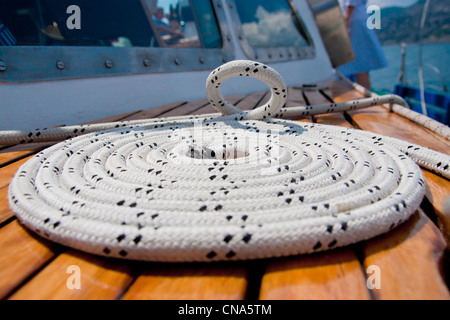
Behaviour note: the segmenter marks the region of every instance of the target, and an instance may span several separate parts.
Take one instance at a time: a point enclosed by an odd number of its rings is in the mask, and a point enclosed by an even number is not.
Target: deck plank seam
[[[1,229],[10,223],[12,223],[15,219],[16,221],[16,217],[13,213],[11,216],[4,220],[5,221],[0,222],[0,229]]]
[[[9,165],[21,160],[27,157],[34,155],[44,149],[45,147],[41,148],[43,149],[34,150],[29,152],[13,158],[2,163],[0,163],[0,169],[8,166]]]
[[[139,277],[145,272],[145,268],[144,267],[139,265],[139,263],[134,263],[136,264],[131,267],[131,273],[132,281],[125,287],[123,289],[118,295],[115,299],[116,300],[124,300],[124,298],[130,289],[136,282]]]
[[[364,242],[360,243],[358,243],[352,246],[351,247],[354,252],[355,253],[360,265],[362,273],[364,277],[365,282],[365,286],[367,289],[370,299],[371,300],[377,300],[373,290],[370,290],[367,286],[368,276],[366,271],[367,267],[365,262],[366,258],[363,247],[364,246]]]
[[[264,91],[264,92],[258,100],[256,104],[252,107],[252,111],[253,110],[259,107],[261,103],[268,93],[268,91]]]
[[[262,280],[268,263],[267,261],[260,262],[262,261],[249,261],[245,266],[248,271],[247,284],[247,289],[245,294],[244,301],[257,301],[261,299],[259,299],[260,293]]]
[[[303,98],[307,106],[311,106],[311,105],[310,101],[305,92],[306,91],[302,89],[301,91],[302,95]]]
[[[444,227],[443,227],[445,223],[444,222],[436,212],[437,208],[433,205],[432,200],[428,198],[427,194],[420,205],[420,209],[422,209],[425,214],[433,223],[439,230],[443,236],[446,241],[447,245],[447,251],[449,251],[450,249],[450,236],[446,231]],[[449,272],[450,274],[450,269]]]
[[[128,115],[120,120],[121,121],[127,121],[134,120],[129,118],[132,118],[141,113],[150,112],[157,112],[155,113],[150,115],[150,117],[139,117],[134,119],[141,119],[139,120],[157,118],[164,114],[172,111],[184,105],[188,104],[189,103],[185,101],[181,101],[177,103],[175,103],[172,107],[168,109],[164,109],[163,106],[156,108],[145,110],[141,110],[131,115]],[[158,110],[158,109],[162,109],[163,110]],[[174,104],[169,104],[172,105]]]
[[[181,102],[175,106],[167,110],[165,110],[159,113],[154,115],[153,114],[151,118],[148,119],[154,118],[157,118],[162,116],[167,113],[177,109],[188,104],[188,102],[184,101],[185,102]]]
[[[331,103],[335,103],[334,99],[329,95],[322,89],[320,89],[318,90],[321,95],[329,102]]]
[[[246,94],[248,95],[245,95],[237,101],[235,103],[236,107],[238,105],[243,101],[250,96],[250,94]]]
[[[204,104],[203,104],[197,108],[191,111],[191,113],[187,115],[192,115],[193,113],[203,108],[207,107],[210,103],[208,102]]]

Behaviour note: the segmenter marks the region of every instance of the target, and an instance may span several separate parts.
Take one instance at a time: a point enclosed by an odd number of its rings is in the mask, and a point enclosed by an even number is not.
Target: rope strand
[[[450,129],[448,126],[426,116],[416,112],[408,108],[406,108],[407,104],[403,99],[404,98],[398,97],[404,102],[399,102],[399,100],[391,101],[387,107],[392,111],[428,129],[442,137],[450,142]],[[358,84],[353,82],[342,74],[337,68],[336,71],[340,78],[350,85],[356,90],[363,94],[367,97],[375,99],[382,98],[378,95],[368,90],[362,86]],[[385,106],[386,102],[381,102],[377,105],[381,105]]]

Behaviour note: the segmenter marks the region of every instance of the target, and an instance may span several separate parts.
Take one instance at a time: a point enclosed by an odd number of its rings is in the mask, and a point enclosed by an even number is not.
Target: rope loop
[[[209,100],[213,107],[224,115],[234,115],[234,120],[260,120],[269,118],[277,113],[286,102],[287,96],[287,88],[285,83],[280,74],[272,68],[262,63],[248,60],[235,60],[225,64],[212,71],[206,81],[206,89]],[[224,81],[236,77],[252,77],[264,82],[270,87],[271,96],[268,102],[262,106],[250,111],[243,111],[230,103],[221,95],[219,88]]]

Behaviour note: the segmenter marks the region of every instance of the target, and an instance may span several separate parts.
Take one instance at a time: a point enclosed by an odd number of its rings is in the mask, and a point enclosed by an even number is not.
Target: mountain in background
[[[381,9],[381,30],[376,30],[380,41],[384,44],[398,44],[402,42],[411,43],[419,42],[419,27],[425,0],[420,0],[415,4],[407,8],[395,7],[389,7]],[[449,0],[432,0],[429,7],[426,23],[423,32],[423,43],[450,42],[450,5]]]

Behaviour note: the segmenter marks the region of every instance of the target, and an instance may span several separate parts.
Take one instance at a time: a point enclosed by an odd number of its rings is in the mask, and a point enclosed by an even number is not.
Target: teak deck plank
[[[270,97],[269,96],[268,91],[260,91],[245,96],[244,98],[238,101],[236,101],[236,107],[240,108],[242,110],[251,110],[256,108],[262,105],[267,102]],[[233,103],[233,101],[226,99],[231,103]]]
[[[206,101],[205,105],[204,103],[200,108],[197,108],[193,110],[188,114],[192,115],[198,115],[214,113],[218,113],[218,111],[208,102],[210,101]],[[244,100],[248,95],[236,95],[234,96],[225,97],[227,101],[233,104],[238,105],[240,101]]]
[[[53,249],[54,246],[48,242],[30,233],[26,230],[15,220],[2,227],[0,231],[0,298],[4,298],[10,293],[19,285],[54,257],[55,253]]]
[[[366,117],[369,115],[362,113],[352,113],[352,118],[358,125],[362,129],[402,139],[446,154],[450,154],[450,148],[441,140],[437,139],[423,130],[422,128],[403,118],[395,114],[388,114],[383,111],[379,113],[376,111],[377,115],[381,114],[384,116],[378,117],[377,116],[375,121],[371,121]],[[436,213],[443,213],[444,201],[443,197],[448,197],[450,194],[450,185],[448,181],[438,180],[439,176],[427,174],[425,170],[421,170],[425,173],[425,177],[431,193],[426,196],[435,208]],[[389,118],[396,118],[400,129],[396,130],[387,124]],[[450,223],[449,218],[443,214],[438,216],[445,221],[445,226]],[[379,110],[380,107],[373,107],[369,109]],[[442,181],[442,183],[435,183],[435,180]],[[440,201],[436,201],[433,199],[440,199]],[[381,118],[385,120],[385,121],[379,119]]]
[[[405,299],[413,298],[450,299],[449,293],[440,273],[442,255],[445,248],[445,242],[437,227],[423,214],[417,214],[410,220],[387,234],[362,243],[363,252],[358,251],[352,246],[317,254],[260,261],[257,266],[243,262],[208,264],[168,264],[122,261],[94,256],[47,242],[22,228],[16,220],[8,221],[12,216],[6,197],[9,182],[21,164],[28,160],[28,154],[36,151],[25,150],[17,153],[14,148],[0,152],[0,163],[6,163],[0,170],[0,221],[3,225],[0,230],[0,298],[21,299],[247,299],[249,292],[259,292],[259,299]],[[106,118],[95,122],[102,122],[216,112],[205,99],[191,102],[180,102],[149,110],[131,112]],[[349,113],[350,124],[341,113],[314,117],[315,122],[350,127],[354,124],[363,129],[379,118],[391,114],[388,109],[380,107]],[[439,219],[441,230],[448,232],[449,221],[445,219],[444,203],[450,192],[450,182],[424,170],[425,177],[431,190],[430,200]],[[326,97],[318,91],[289,88],[287,107],[309,103],[313,104],[329,102]],[[226,99],[243,109],[251,109],[266,103],[270,96],[266,90],[248,95],[237,95]],[[332,88],[325,93],[337,102],[363,96],[342,82],[330,82]],[[381,272],[381,290],[367,290],[365,269],[372,265],[379,265]],[[69,290],[66,282],[71,275],[67,272],[67,268],[72,265],[79,266],[82,290]],[[424,130],[427,143],[437,140],[442,150],[448,150],[448,144]],[[263,270],[260,288],[254,288],[250,276]],[[311,122],[311,117],[299,121]]]
[[[149,119],[162,116],[165,113],[178,108],[179,108],[187,103],[185,102],[176,102],[178,103],[173,103],[162,106],[155,108],[141,111],[133,114],[122,119],[122,121],[139,120],[145,119]]]
[[[117,115],[110,116],[105,118],[95,120],[83,123],[85,124],[89,124],[104,123],[111,122],[124,121],[124,119],[128,118],[140,112],[142,112],[142,110],[137,110],[129,112],[128,112]]]
[[[317,254],[295,257],[291,257],[269,262],[267,266],[262,279],[259,298],[263,300],[296,300],[339,299],[337,300],[350,299],[355,299],[366,300],[371,298],[365,282],[365,276],[362,270],[361,265],[354,250],[350,247]],[[311,99],[314,103],[324,103],[324,97],[320,95]],[[327,124],[330,118],[323,118],[321,122]],[[344,118],[345,126],[351,126]],[[303,118],[302,122],[309,122],[311,121]],[[307,93],[304,94],[308,97]]]
[[[57,300],[84,300],[88,299],[105,300],[118,299],[121,295],[129,286],[133,280],[132,271],[132,267],[133,263],[111,259],[105,259],[70,249],[69,251],[61,254],[57,257],[47,266],[9,298],[13,300],[34,299]]]
[[[9,202],[7,198],[8,190],[8,186],[3,186],[5,187],[0,188],[0,224],[4,223],[7,220],[14,216],[12,212],[9,207]]]
[[[345,118],[342,113],[332,113],[334,114],[315,116],[314,118],[315,122],[320,124],[324,124],[338,126],[350,128],[354,128]]]
[[[9,183],[16,173],[17,171],[20,167],[22,165],[32,157],[33,156],[29,156],[25,158],[8,165],[8,166],[1,168],[0,169],[0,188],[4,187],[9,185]]]
[[[359,261],[353,249],[345,248],[317,254],[295,257],[291,257],[269,262],[262,278],[259,299],[264,300],[300,300],[333,299],[370,299],[370,295],[366,286],[364,275]],[[291,88],[288,91],[288,97],[295,97],[297,102],[306,104],[304,96],[309,104],[320,104],[328,102],[318,91],[314,93]],[[330,119],[337,116],[334,114],[319,118],[321,123],[329,124]],[[353,127],[343,118],[342,123],[346,126]],[[301,122],[312,122],[308,119],[302,119]]]
[[[426,196],[433,206],[434,210],[438,220],[438,225],[441,231],[444,235],[448,243],[450,244],[450,212],[448,212],[449,208],[445,209],[445,203],[450,197],[450,183],[449,181],[430,172],[426,170],[422,170],[423,173],[431,194]]]
[[[102,291],[101,287],[97,288],[92,284],[87,286],[87,289],[80,291],[72,291],[68,289],[64,282],[65,277],[51,277],[58,272],[55,271],[67,268],[68,263],[78,266],[83,266],[83,273],[88,276],[98,274],[102,268],[100,264],[89,262],[100,258],[89,257],[83,258],[83,256],[67,258],[67,254],[62,254],[53,261],[41,272],[15,294],[12,298],[23,299],[32,299],[36,298],[36,288],[42,288],[43,282],[48,290],[38,295],[45,299],[55,299],[78,298],[82,299],[89,298],[100,298],[104,299],[117,297],[121,294],[120,290],[110,290],[106,292]],[[230,292],[234,292],[234,296],[229,296],[232,298],[241,298],[245,295],[246,281],[239,281],[240,290],[234,290],[236,289],[233,285],[233,281],[228,281],[224,280]],[[120,283],[124,281],[123,273],[112,273],[104,279],[113,283]],[[14,174],[17,169],[13,165],[12,170],[3,169],[6,183],[11,177],[10,172]],[[224,287],[218,285],[217,290],[220,297],[225,296],[221,293]],[[133,112],[130,117],[139,117],[138,113]],[[204,102],[197,102],[190,105],[200,104],[204,104]],[[205,282],[206,284],[215,278],[213,277]],[[103,119],[102,121],[109,121],[112,119]],[[130,283],[129,277],[124,277]],[[234,279],[234,276],[229,279],[230,280]],[[191,271],[186,270],[187,274]],[[53,290],[50,288],[56,288]]]
[[[442,138],[437,137],[422,127],[401,116],[391,112],[386,108],[380,106],[376,106],[356,111],[349,112],[352,120],[361,129],[397,138],[417,144],[446,154],[450,154],[450,147],[448,142]],[[446,232],[448,232],[448,225],[450,225],[450,218],[444,214],[444,203],[446,198],[450,196],[450,183],[446,180],[439,177],[425,170],[422,170],[428,185],[430,189],[430,193],[427,197],[434,207],[436,213],[441,220],[443,226],[446,226]],[[342,84],[339,88],[339,95],[335,97],[335,101],[339,102],[345,100],[354,90],[347,88],[348,92],[345,92],[345,88]],[[359,93],[353,93],[355,96]]]
[[[339,126],[350,128],[354,128],[345,118],[342,112],[335,112],[335,113],[313,116],[314,122],[321,124],[325,124]],[[308,101],[311,105],[331,103],[324,95],[323,93],[318,90],[304,90],[304,95],[307,97]],[[324,89],[323,91],[328,97],[332,97],[332,91],[329,89]]]
[[[204,299],[244,299],[246,292],[248,281],[248,271],[246,267],[236,265],[230,270],[219,265],[201,265],[203,266],[183,265],[179,266],[170,264],[162,268],[157,268],[150,266],[139,276],[124,296],[124,299],[195,299],[199,300]],[[264,103],[266,92],[258,92],[247,96],[237,105],[249,109],[254,108]],[[192,289],[188,291],[184,290],[188,287]],[[231,103],[233,99],[228,98]]]
[[[303,92],[307,99],[310,105],[315,105],[332,103],[318,90],[308,89],[304,89]],[[331,90],[327,90],[323,91],[329,96],[333,95],[332,94]]]
[[[14,151],[12,152],[7,150],[10,148],[0,151],[0,167],[2,167],[7,165],[12,162],[15,162],[16,159],[20,159],[26,156],[30,155],[34,153],[32,150]]]
[[[347,112],[357,126],[364,130],[376,133],[383,134],[428,147],[439,152],[448,153],[450,147],[450,143],[443,138],[423,127],[393,112],[383,106],[375,106],[373,107]],[[334,81],[331,92],[335,102],[341,102],[350,100],[364,98],[363,94],[349,87],[349,85],[341,81]]]
[[[280,259],[270,263],[267,267],[261,283],[260,299],[265,300],[320,300],[324,299],[343,300],[366,300],[370,299],[370,294],[366,286],[365,277],[358,259],[354,251],[349,247],[316,254]]]
[[[118,284],[122,283],[125,288],[133,279],[124,272],[106,269],[113,264],[100,258],[80,253],[71,254],[63,253],[50,262],[48,266],[41,271],[14,294],[11,298],[18,299],[113,299],[119,297],[122,292],[121,288]],[[66,280],[69,275],[61,276],[61,269],[66,268],[71,265],[82,266],[83,272],[81,272],[82,282],[89,283],[80,290],[69,290],[65,283]],[[0,203],[0,223],[6,221],[14,215],[9,208],[8,202],[6,198],[8,186],[0,187],[0,199],[6,199]],[[0,169],[0,183],[10,180],[19,166],[28,160],[31,156]],[[90,123],[97,123],[123,120],[124,118],[132,116],[138,112],[134,111],[120,115],[110,117],[94,121]],[[34,257],[35,260],[39,260],[40,253],[42,265],[55,256],[44,250],[36,250]],[[31,262],[21,267],[22,273],[26,275],[40,269],[40,264]],[[18,233],[18,243],[27,243],[33,240],[28,232],[23,233]],[[1,273],[7,274],[12,271],[8,269],[8,264]],[[16,153],[6,153],[5,160],[9,156],[17,156]],[[33,153],[39,151],[40,149],[30,151],[25,152]],[[15,225],[18,221],[14,221],[8,225]],[[19,283],[28,276],[23,276],[18,283]],[[66,248],[61,248],[62,252]],[[92,281],[98,276],[96,281]],[[18,266],[13,265],[14,269]]]
[[[331,96],[335,102],[340,102],[364,98],[365,96],[361,93],[355,90],[346,83],[343,81],[328,81],[330,82],[326,82],[329,86],[330,88]]]
[[[203,99],[191,102],[190,102],[174,109],[170,110],[159,115],[158,117],[172,117],[184,115],[188,115],[192,114],[192,112],[209,104],[209,101],[206,99]]]
[[[380,273],[380,289],[373,289],[374,298],[383,300],[396,299],[450,299],[450,294],[442,278],[441,262],[446,245],[442,235],[433,223],[420,210],[411,219],[401,225],[391,232],[365,242],[364,250],[365,256],[364,264],[366,268],[372,265],[379,267]]]
[[[236,300],[243,300],[246,294],[248,282],[248,270],[242,263],[233,265],[221,264],[182,265],[173,264],[153,267],[151,266],[136,280],[123,297],[126,300]]]
[[[218,112],[212,105],[208,103],[208,104],[196,110],[191,113],[193,115],[200,115],[205,114],[218,113]],[[226,100],[231,103],[236,105],[240,104],[238,103],[243,100],[247,95],[236,95],[232,96],[226,97]]]
[[[445,153],[449,153],[449,145],[442,140],[437,138],[422,127],[413,123],[413,122],[395,113],[390,112],[385,108],[380,106],[376,106],[361,110],[349,112],[352,119],[361,129],[401,139],[402,140],[424,146],[439,152]]]
[[[448,290],[440,272],[442,267],[442,258],[445,248],[445,241],[436,226],[423,214],[416,214],[414,217],[398,228],[384,235],[366,242],[364,252],[366,257],[364,263],[366,268],[370,265],[378,265],[382,273],[382,281],[388,281],[388,285],[379,290],[374,289],[373,294],[376,299],[418,299],[422,298],[435,299],[449,299]],[[361,110],[350,112],[351,120],[361,129],[371,131],[405,140],[446,153],[450,150],[446,142],[432,135],[421,127],[381,106],[377,106]],[[423,170],[432,195],[430,201],[438,212],[443,212],[443,204],[450,191],[449,182],[427,171]],[[332,93],[336,102],[344,101],[350,98],[356,98],[361,94],[342,85]],[[443,224],[448,228],[448,217],[442,214],[438,216],[443,219]],[[408,259],[408,256],[416,255],[414,259]],[[421,250],[418,255],[415,250]],[[415,278],[421,278],[414,282]],[[383,243],[386,248],[382,249]],[[425,273],[429,277],[424,277]]]
[[[288,94],[286,95],[288,96],[287,103],[288,106],[293,105],[293,106],[302,105],[304,106],[307,105],[307,104],[304,98],[303,92],[301,89],[294,87],[289,87],[287,91]]]

